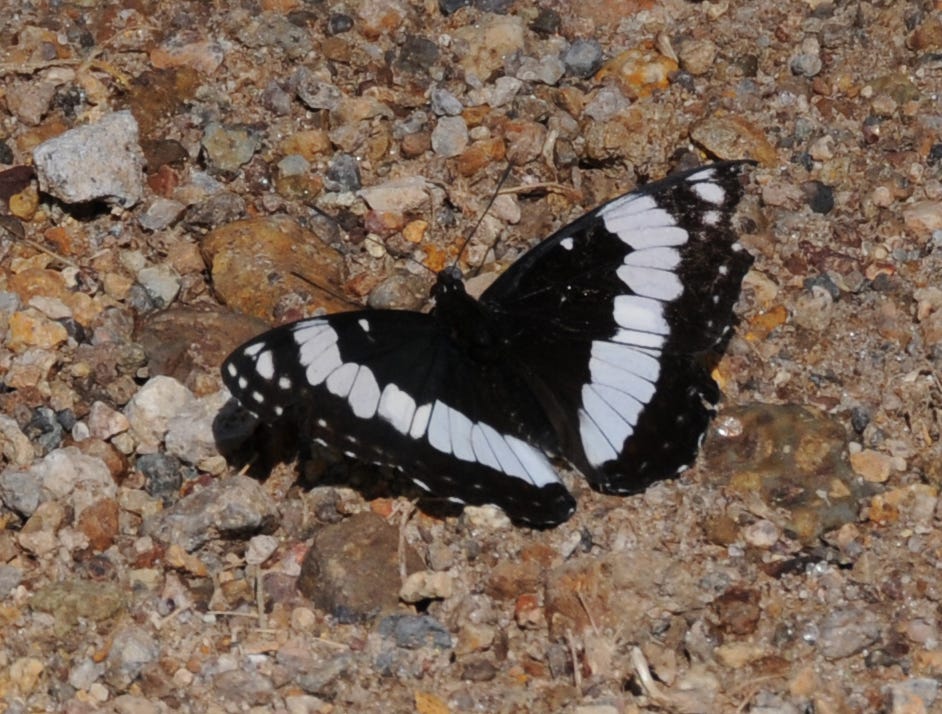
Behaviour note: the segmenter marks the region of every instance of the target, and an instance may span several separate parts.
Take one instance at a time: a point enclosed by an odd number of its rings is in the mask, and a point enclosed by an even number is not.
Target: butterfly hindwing
[[[721,163],[672,176],[609,202],[551,236],[515,262],[480,298],[517,327],[511,351],[530,371],[532,383],[555,415],[564,455],[600,490],[617,493],[637,491],[655,480],[672,475],[692,462],[720,394],[698,357],[723,341],[734,321],[733,307],[752,257],[738,245],[730,220],[742,194],[738,163]]]
[[[301,422],[313,438],[359,459],[397,467],[424,490],[460,503],[497,503],[517,522],[544,526],[567,519],[575,506],[541,449],[531,445],[554,437],[541,407],[514,375],[495,365],[472,360],[462,353],[429,315],[404,311],[372,310],[343,313],[296,322],[267,332],[234,352],[223,365],[224,382],[245,407],[267,421],[277,420],[288,407],[300,408]],[[504,406],[508,394],[519,395],[512,407]]]

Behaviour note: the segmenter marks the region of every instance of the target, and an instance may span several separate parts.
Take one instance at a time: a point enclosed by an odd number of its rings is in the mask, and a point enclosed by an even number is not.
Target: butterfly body
[[[752,258],[739,248],[729,220],[741,195],[737,163],[724,163],[673,176],[611,201],[549,237],[518,259],[476,300],[467,294],[456,268],[441,271],[431,292],[436,304],[430,314],[392,310],[366,310],[309,319],[276,328],[237,348],[223,365],[223,380],[242,405],[266,421],[277,421],[289,406],[301,407],[310,436],[359,459],[396,466],[429,493],[461,503],[497,503],[517,522],[539,526],[555,525],[571,516],[576,504],[548,459],[560,455],[580,470],[598,491],[630,494],[691,464],[719,397],[718,389],[701,363],[700,355],[722,344],[733,323],[733,307]]]

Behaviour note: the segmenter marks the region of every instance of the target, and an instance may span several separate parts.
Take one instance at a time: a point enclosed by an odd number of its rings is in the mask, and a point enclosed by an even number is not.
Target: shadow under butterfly
[[[274,428],[290,417],[284,429],[363,461],[395,467],[427,494],[457,504],[496,504],[517,524],[548,528],[569,519],[577,505],[549,460],[560,456],[581,472],[594,489],[611,494],[629,494],[691,466],[721,394],[709,373],[728,341],[735,318],[733,309],[752,258],[738,242],[731,220],[743,193],[740,174],[745,162],[722,162],[669,176],[606,203],[553,234],[520,257],[476,300],[467,294],[456,266],[440,271],[431,292],[436,304],[429,314],[403,310],[361,310],[302,320],[267,331],[236,349],[222,364],[223,381],[241,406]]]

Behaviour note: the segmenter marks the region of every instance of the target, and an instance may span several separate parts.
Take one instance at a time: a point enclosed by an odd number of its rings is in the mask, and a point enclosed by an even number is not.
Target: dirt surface
[[[330,2],[59,4],[0,2],[0,525],[0,709],[9,712],[579,712],[942,712],[938,503],[942,393],[942,18],[932,2],[718,2],[357,0]],[[269,429],[244,444],[244,426],[220,392],[218,366],[229,350],[267,325],[358,305],[422,308],[434,272],[452,261],[483,214],[461,261],[489,277],[536,241],[598,203],[671,171],[714,159],[755,159],[736,224],[755,259],[737,308],[741,323],[715,373],[725,397],[697,465],[678,478],[626,499],[595,494],[575,473],[563,473],[580,506],[572,520],[548,532],[514,528],[496,508],[449,515],[419,508],[387,476],[324,452],[305,464],[277,463],[292,435]],[[508,164],[512,169],[490,211],[484,213]],[[253,477],[235,474],[254,449]]]

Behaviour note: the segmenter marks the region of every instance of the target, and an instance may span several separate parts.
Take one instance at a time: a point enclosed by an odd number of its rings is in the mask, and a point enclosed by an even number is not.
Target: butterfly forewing
[[[621,493],[635,491],[658,479],[672,475],[692,462],[720,394],[701,362],[702,353],[720,344],[734,323],[733,307],[752,259],[739,245],[730,220],[742,194],[739,163],[722,163],[676,175],[611,201],[554,234],[514,263],[481,297],[482,303],[504,314],[517,333],[511,349],[531,373],[531,382],[556,417],[563,453],[601,491]]]
[[[268,421],[277,420],[291,405],[301,409],[303,433],[360,459],[395,466],[432,494],[462,503],[497,503],[517,522],[545,527],[569,518],[575,506],[546,457],[565,456],[601,491],[633,492],[692,463],[720,392],[698,357],[722,343],[734,322],[733,307],[752,258],[737,244],[730,218],[741,196],[738,163],[723,163],[679,174],[609,202],[551,236],[521,257],[475,303],[451,270],[442,271],[433,291],[437,304],[431,315],[405,311],[360,311],[307,320],[274,329],[237,349],[223,364],[223,377],[231,393],[248,409]]]

